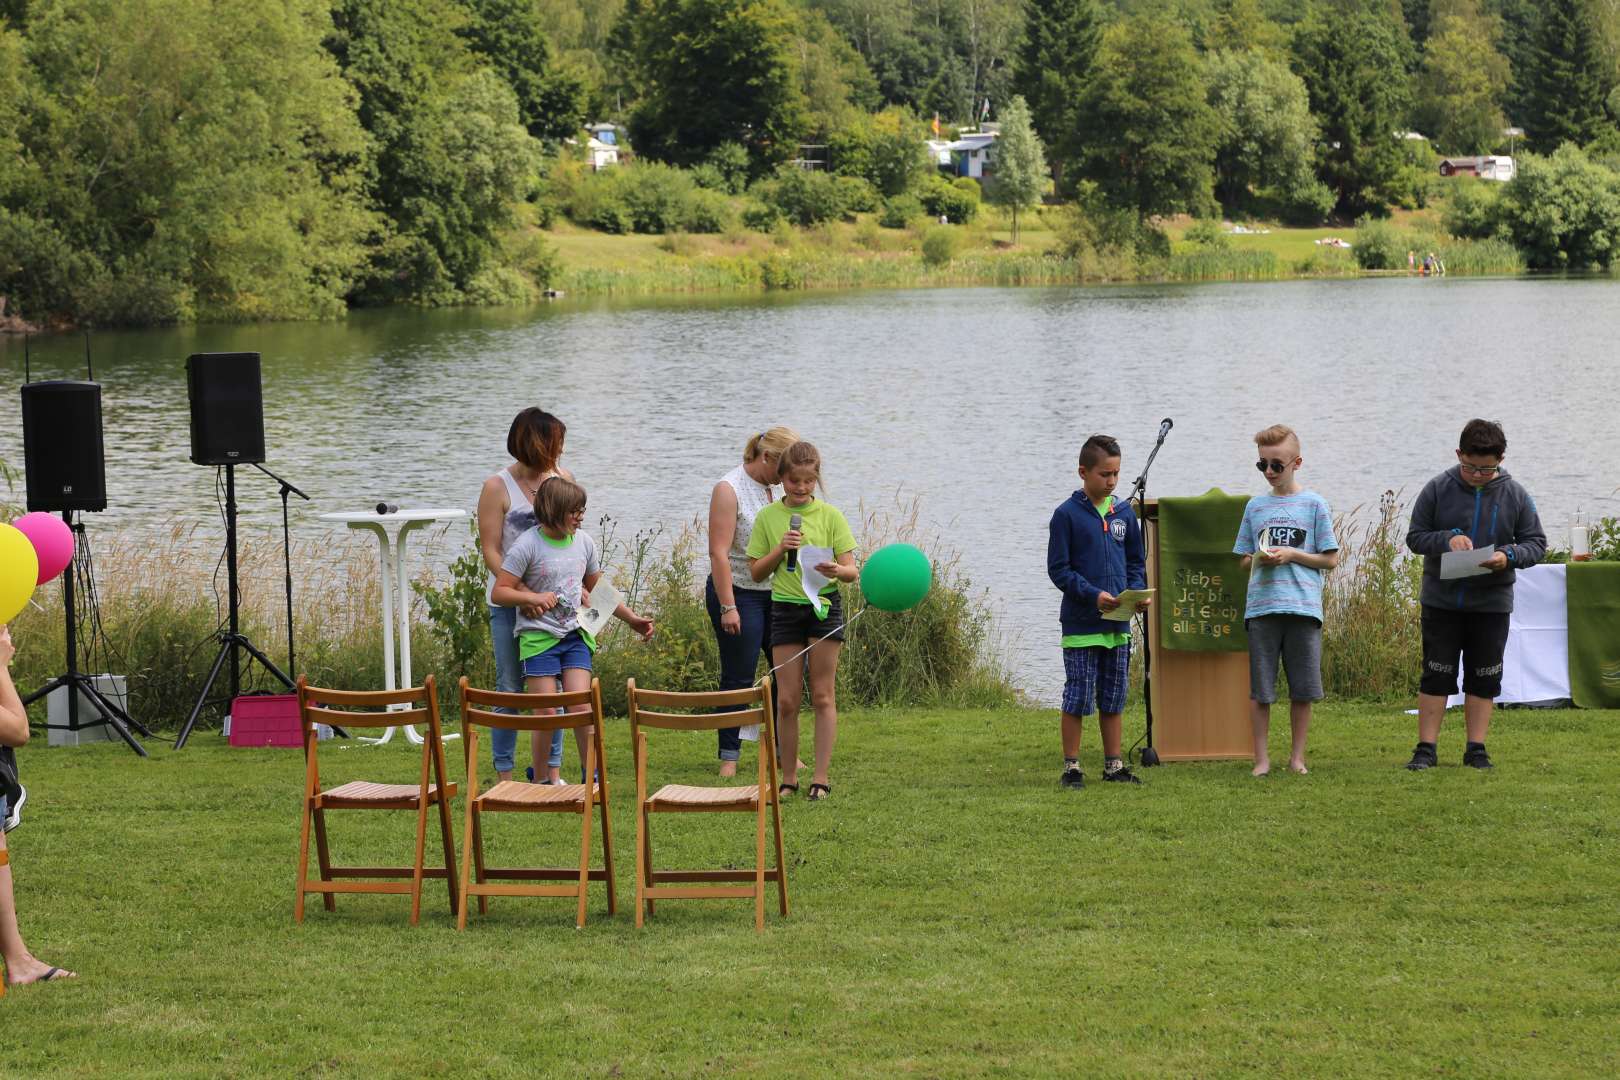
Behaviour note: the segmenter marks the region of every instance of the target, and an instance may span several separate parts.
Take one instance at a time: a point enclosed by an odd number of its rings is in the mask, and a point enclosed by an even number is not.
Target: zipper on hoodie
[[[1476,487],[1475,492],[1475,505],[1472,524],[1468,535],[1472,543],[1477,547],[1476,535],[1481,509],[1483,488]],[[1458,610],[1462,610],[1466,591],[1466,585],[1459,581],[1457,597],[1457,604]],[[1494,503],[1493,505],[1493,531],[1494,529]]]

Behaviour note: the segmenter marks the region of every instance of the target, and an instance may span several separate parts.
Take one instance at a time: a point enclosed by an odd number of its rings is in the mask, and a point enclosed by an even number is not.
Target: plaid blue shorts
[[[1122,713],[1125,707],[1129,681],[1130,643],[1112,648],[1097,646],[1063,648],[1063,654],[1066,677],[1061,706],[1063,712],[1075,716],[1090,715],[1094,702],[1101,713]]]

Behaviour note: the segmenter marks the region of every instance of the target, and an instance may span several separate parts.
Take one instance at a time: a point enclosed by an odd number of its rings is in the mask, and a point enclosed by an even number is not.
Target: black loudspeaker
[[[103,511],[106,507],[103,437],[100,384],[86,381],[43,381],[24,384],[21,388],[28,511]]]
[[[186,363],[191,421],[191,461],[200,465],[218,465],[259,463],[265,461],[265,450],[260,373],[260,353],[200,353],[189,356]]]

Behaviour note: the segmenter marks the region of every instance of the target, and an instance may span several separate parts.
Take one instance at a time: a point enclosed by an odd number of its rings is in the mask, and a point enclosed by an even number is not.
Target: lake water
[[[1276,421],[1293,425],[1304,438],[1302,479],[1341,511],[1373,506],[1386,488],[1412,495],[1451,458],[1460,425],[1475,415],[1503,421],[1510,440],[1508,467],[1534,493],[1553,542],[1564,543],[1571,512],[1620,513],[1615,347],[1620,338],[1620,284],[1606,280],[1385,279],[1233,285],[888,291],[644,302],[565,303],[524,310],[358,312],[342,323],[107,332],[91,339],[96,376],[103,385],[109,510],[86,518],[97,533],[166,530],[179,521],[217,529],[212,470],[190,464],[184,357],[200,350],[262,353],[268,465],[314,497],[292,508],[295,535],[318,540],[330,529],[317,515],[376,504],[473,507],[480,482],[502,463],[505,432],[517,408],[538,403],[568,421],[566,463],[590,491],[591,516],[612,514],[622,536],[653,525],[676,527],[705,511],[708,492],[754,430],[789,423],[821,447],[828,500],[851,513],[912,498],[1001,616],[1018,680],[1038,700],[1053,701],[1061,685],[1056,596],[1043,571],[1050,510],[1076,486],[1075,455],[1086,434],[1106,430],[1123,442],[1123,488],[1140,468],[1164,416],[1176,424],[1149,476],[1149,495],[1263,491],[1250,435]],[[0,457],[21,468],[22,340],[0,337],[0,365],[12,419],[0,426]],[[33,339],[33,378],[83,378],[83,339],[60,336]],[[267,528],[280,520],[276,485],[249,469],[237,476],[243,522]]]

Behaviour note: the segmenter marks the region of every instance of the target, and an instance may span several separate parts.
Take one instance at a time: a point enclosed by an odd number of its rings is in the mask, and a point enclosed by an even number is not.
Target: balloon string
[[[827,639],[823,637],[811,641],[806,647],[784,661],[769,668],[766,673],[755,680],[754,687],[760,686],[765,678],[773,676],[781,668],[791,664],[819,644]],[[844,628],[851,626],[871,608],[869,604],[845,621]]]

